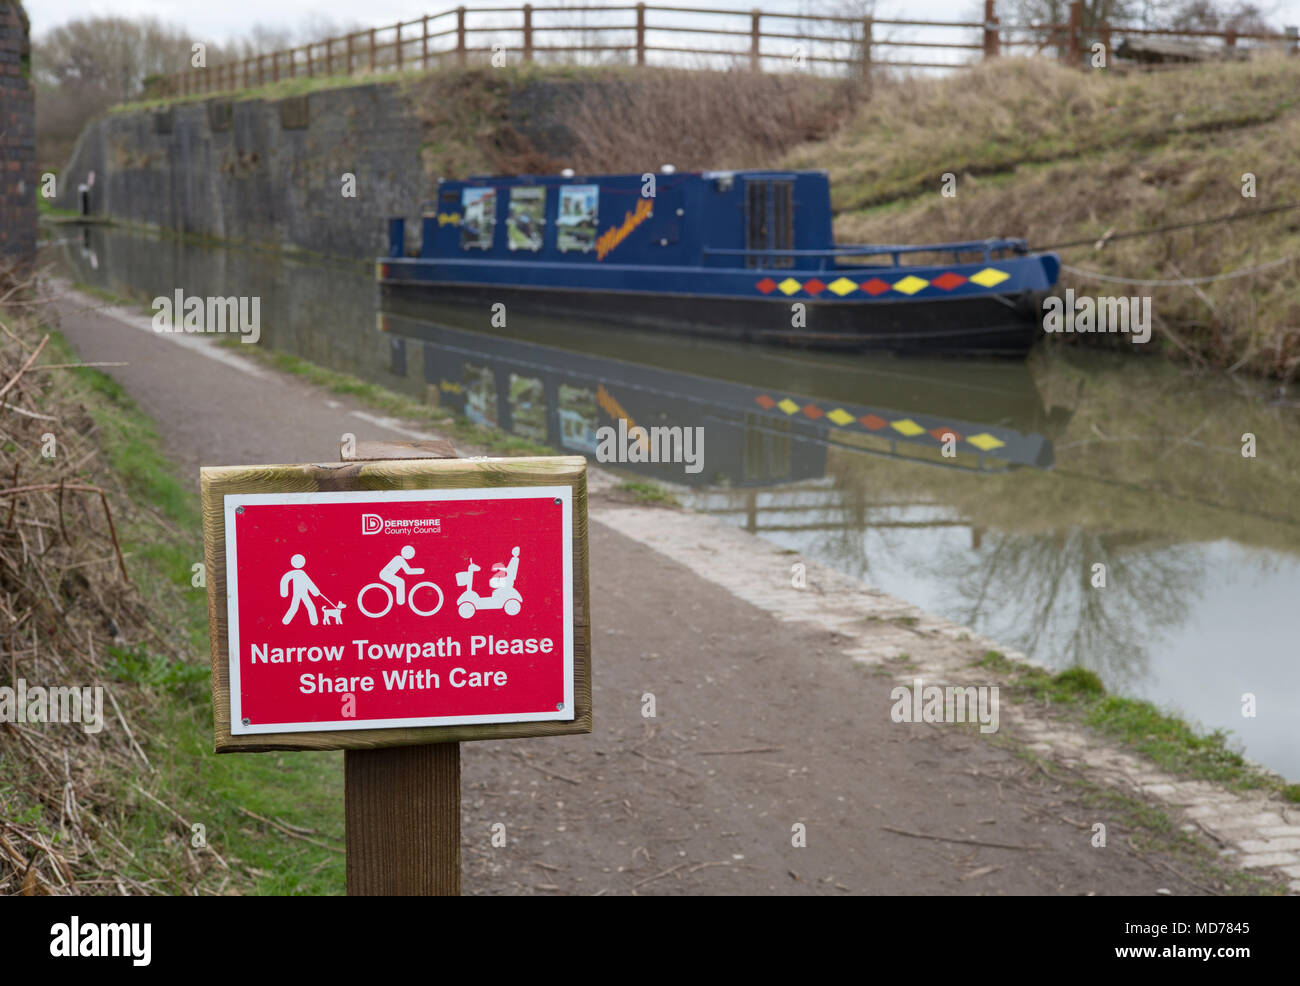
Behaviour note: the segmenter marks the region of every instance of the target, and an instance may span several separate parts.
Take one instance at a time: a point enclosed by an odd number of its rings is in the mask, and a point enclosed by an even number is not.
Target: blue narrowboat
[[[1060,259],[1053,253],[1029,253],[1024,240],[1004,238],[910,246],[833,244],[829,179],[824,171],[678,172],[667,170],[639,175],[478,177],[439,181],[437,197],[423,206],[418,250],[408,251],[404,218],[389,220],[389,255],[378,260],[376,274],[384,302],[404,306],[426,302],[473,306],[498,317],[512,309],[610,324],[825,349],[881,350],[915,354],[1024,354],[1039,336],[1041,299],[1056,283]]]

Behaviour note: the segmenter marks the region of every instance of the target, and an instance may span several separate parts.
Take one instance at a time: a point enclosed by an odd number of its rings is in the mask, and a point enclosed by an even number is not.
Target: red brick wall
[[[36,205],[37,181],[35,165],[34,97],[30,79],[29,21],[18,0],[0,0],[0,269],[27,265],[34,259],[37,221]]]

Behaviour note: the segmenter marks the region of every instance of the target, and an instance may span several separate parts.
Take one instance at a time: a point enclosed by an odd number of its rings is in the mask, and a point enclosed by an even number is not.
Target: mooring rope
[[[1033,252],[1046,252],[1080,246],[1102,244],[1117,240],[1133,238],[1221,223],[1233,222],[1243,219],[1253,218],[1300,208],[1300,202],[1293,202],[1242,213],[1236,213],[1200,220],[1166,225],[1149,229],[1132,231],[1117,234],[1096,236],[1074,241],[1044,246],[1035,246],[1029,249]]]

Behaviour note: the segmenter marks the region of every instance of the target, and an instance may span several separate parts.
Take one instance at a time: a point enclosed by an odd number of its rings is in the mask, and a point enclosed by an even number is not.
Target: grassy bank
[[[1235,790],[1259,790],[1276,793],[1288,802],[1300,803],[1300,784],[1289,783],[1248,763],[1223,731],[1200,732],[1176,716],[1168,715],[1149,702],[1108,694],[1098,676],[1092,671],[1077,667],[1053,674],[1034,666],[1010,660],[998,652],[989,652],[975,664],[1004,678],[1009,697],[1016,703],[1033,703],[1049,714],[1062,715],[1087,726],[1151,760],[1159,769],[1185,779],[1210,781]]]
[[[143,717],[146,735],[153,736],[157,774],[137,783],[190,822],[204,825],[206,841],[231,867],[229,884],[212,886],[217,871],[209,869],[199,891],[330,894],[343,891],[342,757],[335,752],[317,756],[290,753],[218,757],[213,753],[206,594],[195,582],[193,567],[203,555],[198,501],[160,450],[155,427],[113,379],[95,369],[78,370],[77,393],[99,423],[109,467],[122,480],[125,493],[140,507],[141,517],[130,517],[122,532],[124,546],[132,554],[134,578],[152,613],[171,614],[181,652],[170,660],[146,648],[122,654],[114,670],[123,687],[138,687],[149,697]],[[167,814],[160,811],[152,827],[124,824],[123,842],[139,856],[166,840]],[[255,815],[301,830],[299,839],[287,836]],[[175,893],[190,882],[190,874],[177,871]],[[68,347],[66,362],[76,358]]]
[[[1148,281],[1178,281],[1264,267],[1253,274],[1195,286],[1127,284],[1066,270],[1061,285],[1091,296],[1151,296],[1156,340],[1146,347],[1103,337],[1069,337],[1075,344],[1114,345],[1136,355],[1156,350],[1176,360],[1291,379],[1300,365],[1300,208],[1247,220],[1095,245],[1107,236],[1300,202],[1300,162],[1283,150],[1300,141],[1300,61],[1279,57],[1153,74],[1081,73],[1044,61],[1011,60],[990,63],[953,79],[908,82],[875,98],[828,140],[802,145],[785,158],[789,166],[827,168],[833,183],[837,238],[842,242],[924,242],[1014,234],[1039,247],[1085,239],[1086,245],[1062,250],[1063,262],[1083,272]],[[956,177],[956,195],[940,194],[944,174]]]
[[[162,454],[153,425],[111,378],[92,368],[40,374],[41,389],[30,388],[20,397],[33,413],[47,415],[70,464],[48,463],[49,477],[100,484],[108,493],[130,581],[123,581],[111,566],[72,561],[85,551],[86,526],[79,523],[64,557],[47,550],[48,564],[65,575],[51,584],[38,656],[16,662],[16,676],[50,684],[50,661],[59,670],[57,684],[99,685],[105,688],[106,726],[95,735],[66,724],[7,726],[6,755],[0,759],[0,815],[7,821],[0,881],[9,893],[339,893],[343,889],[341,756],[294,754],[216,757],[213,753],[205,592],[194,566],[202,558],[198,501]],[[76,363],[76,354],[55,334],[46,345],[41,362]],[[28,345],[39,338],[38,328],[12,321],[13,332]],[[73,787],[48,783],[51,756]],[[7,576],[5,586],[12,609],[15,575]]]

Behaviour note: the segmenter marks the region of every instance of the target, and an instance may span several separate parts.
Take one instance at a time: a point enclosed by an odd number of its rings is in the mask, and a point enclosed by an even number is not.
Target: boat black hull
[[[1023,356],[1040,337],[1039,293],[898,302],[861,302],[798,300],[805,308],[804,326],[792,327],[792,301],[784,299],[737,299],[640,292],[599,292],[402,281],[380,283],[382,299],[396,310],[418,314],[421,302],[482,308],[485,328],[491,325],[492,306],[501,303],[510,309],[552,317],[576,318],[606,326],[617,325],[728,339],[825,350],[888,352],[913,355],[980,355]]]

